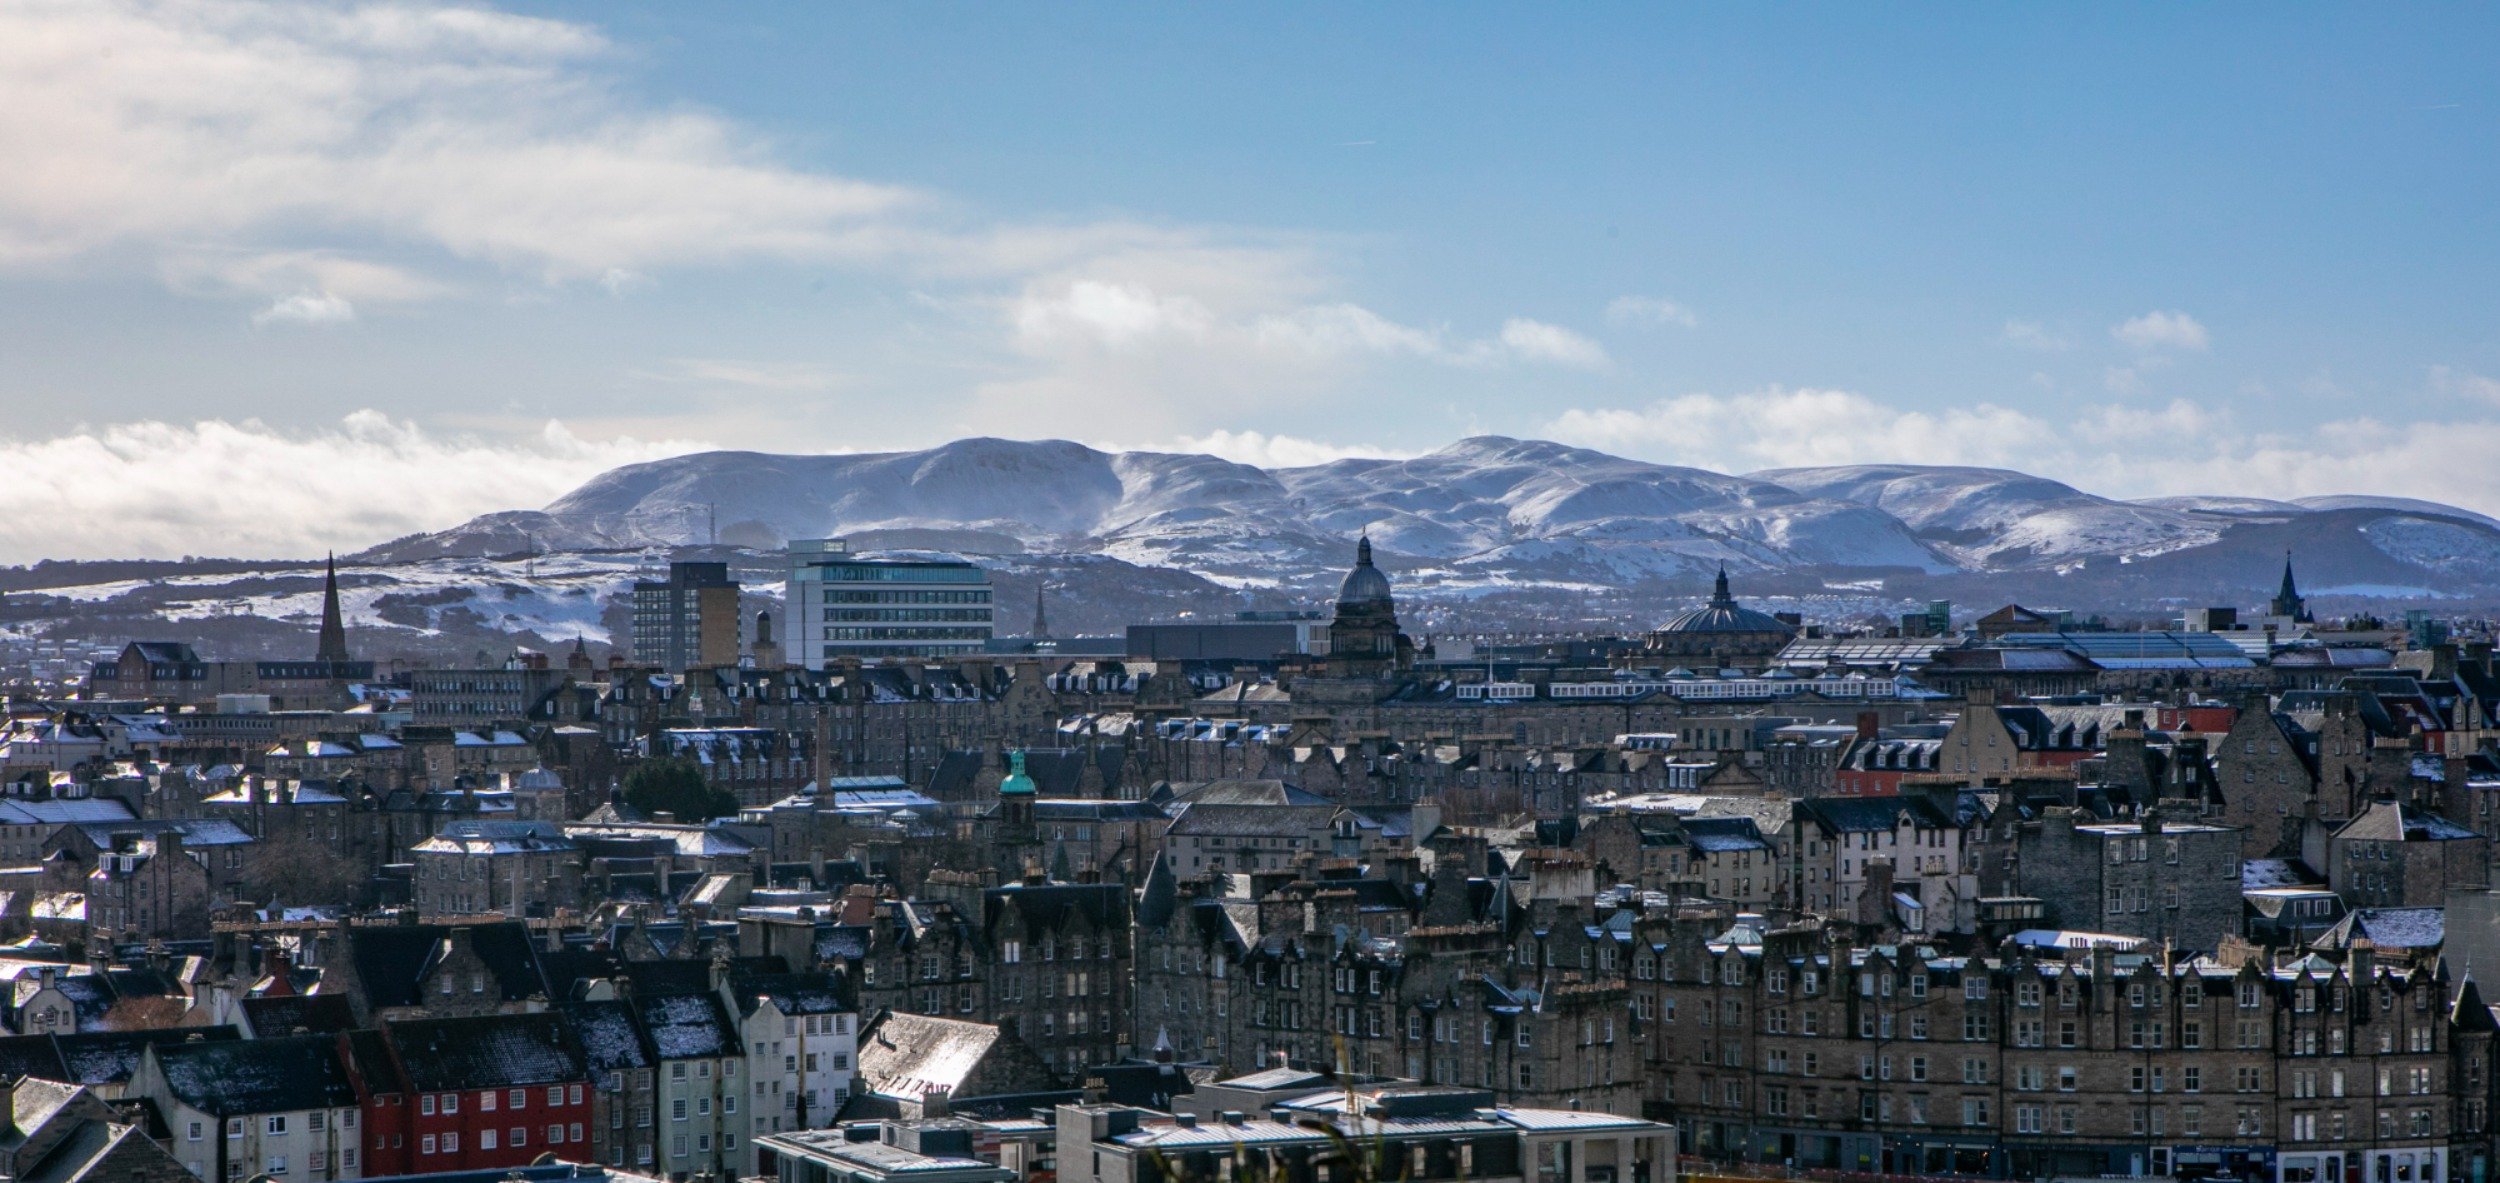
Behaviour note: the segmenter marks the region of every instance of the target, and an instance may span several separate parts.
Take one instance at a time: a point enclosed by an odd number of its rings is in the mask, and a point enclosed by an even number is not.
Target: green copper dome
[[[1037,791],[1036,783],[1026,774],[1024,753],[1020,750],[1009,753],[1010,771],[1001,783],[999,791],[1002,796],[1034,796]]]

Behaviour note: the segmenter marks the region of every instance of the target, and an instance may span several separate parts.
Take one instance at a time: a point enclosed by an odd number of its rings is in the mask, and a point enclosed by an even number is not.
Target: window
[[[456,1114],[459,1110],[459,1098],[457,1094],[448,1094],[441,1095],[440,1107],[442,1114]]]
[[[288,1131],[288,1121],[285,1115],[273,1115],[266,1118],[265,1127],[265,1133],[275,1136],[285,1135]]]
[[[496,1092],[492,1090],[482,1092],[479,1101],[479,1108],[481,1112],[492,1112],[496,1110],[498,1101]],[[515,1090],[515,1096],[519,1095],[518,1090]]]
[[[203,1123],[195,1121],[188,1123],[187,1140],[196,1142],[202,1140],[203,1134]]]
[[[437,1136],[428,1134],[421,1137],[421,1153],[428,1155],[437,1154],[438,1146]]]
[[[498,1136],[496,1131],[492,1129],[487,1129],[480,1132],[479,1137],[479,1149],[484,1150],[493,1150],[498,1148]]]
[[[266,1173],[274,1176],[287,1174],[288,1166],[288,1161],[285,1155],[272,1155],[266,1159]]]
[[[442,1136],[442,1148],[444,1153],[459,1153],[460,1134],[456,1133],[447,1133]]]

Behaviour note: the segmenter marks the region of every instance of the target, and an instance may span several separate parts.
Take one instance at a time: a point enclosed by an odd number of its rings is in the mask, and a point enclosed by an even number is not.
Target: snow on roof
[[[119,800],[104,798],[85,798],[29,800],[14,799],[0,800],[0,825],[54,825],[135,820],[135,815]]]

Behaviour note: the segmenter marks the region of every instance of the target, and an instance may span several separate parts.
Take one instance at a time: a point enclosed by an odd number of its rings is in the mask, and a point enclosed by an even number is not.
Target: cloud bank
[[[0,562],[145,556],[298,557],[360,548],[407,533],[446,527],[483,512],[541,506],[606,468],[704,447],[693,441],[586,441],[552,421],[531,437],[491,440],[442,435],[372,410],[361,410],[320,431],[285,431],[257,422],[137,422],[43,440],[0,444],[0,467],[12,476],[0,485]]]
[[[2059,419],[1990,402],[1936,412],[1905,409],[1850,390],[1771,388],[1745,395],[1689,394],[1628,409],[1569,409],[1545,421],[1538,430],[1553,439],[1645,459],[1736,473],[1767,468],[1877,464],[1961,465],[2008,468],[2064,481],[2089,492],[2120,498],[2197,494],[2242,495],[2284,499],[2331,493],[2375,493],[2444,502],[2488,513],[2500,510],[2500,478],[2486,458],[2500,452],[2500,423],[2471,420],[2395,423],[2365,415],[2284,430],[2276,424],[2243,422],[2233,411],[2182,399],[2154,406],[2086,405]],[[2472,373],[2441,369],[2430,376],[2434,389],[2500,396],[2500,384]]]

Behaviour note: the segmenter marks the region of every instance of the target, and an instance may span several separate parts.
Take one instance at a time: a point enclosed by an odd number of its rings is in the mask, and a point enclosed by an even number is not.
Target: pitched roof
[[[486,964],[505,1002],[547,995],[547,985],[526,927],[517,920],[461,926],[413,925],[352,926],[346,930],[351,963],[372,1008],[423,1005],[422,989],[427,977],[450,953],[458,930],[464,930],[473,952]]]
[[[239,1004],[245,1022],[256,1035],[265,1036],[295,1033],[328,1034],[354,1029],[357,1025],[350,1001],[342,994],[292,994],[244,998]]]
[[[717,994],[705,993],[637,997],[634,1001],[636,1011],[656,1053],[663,1059],[707,1058],[735,1054],[740,1045],[735,1027]]]
[[[582,1051],[564,1017],[553,1012],[407,1021],[386,1024],[384,1029],[411,1086],[419,1091],[547,1084],[585,1080],[588,1072]]]
[[[2478,834],[2435,814],[2411,808],[2391,800],[2378,800],[2333,835],[2341,840],[2395,841],[2410,842],[2467,840],[2482,838]]]
[[[1198,836],[1218,838],[1282,836],[1293,837],[1313,837],[1328,834],[1336,807],[1328,805],[1247,805],[1189,803],[1174,820],[1166,834],[1173,836]]]
[[[357,1104],[357,1095],[339,1056],[337,1040],[328,1036],[302,1036],[251,1040],[186,1042],[152,1047],[171,1096],[191,1108],[218,1116],[339,1108]]]
[[[123,1085],[131,1080],[148,1047],[187,1043],[196,1038],[203,1041],[229,1041],[241,1039],[241,1032],[232,1024],[202,1028],[172,1028],[124,1032],[85,1032],[52,1037],[65,1074],[56,1078],[87,1085]]]
[[[632,1005],[622,999],[559,1003],[556,1010],[570,1022],[589,1069],[594,1075],[652,1067],[658,1060],[636,1020]]]

